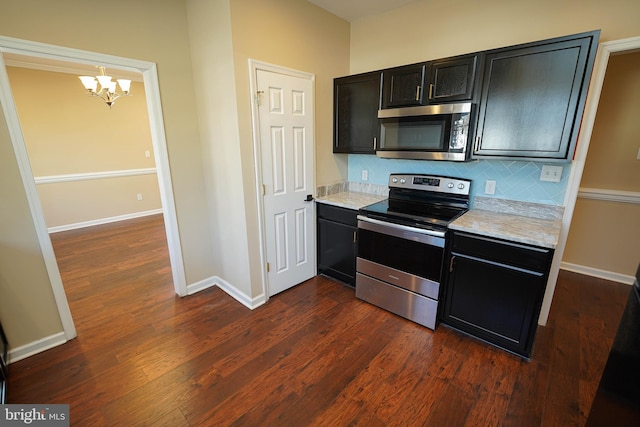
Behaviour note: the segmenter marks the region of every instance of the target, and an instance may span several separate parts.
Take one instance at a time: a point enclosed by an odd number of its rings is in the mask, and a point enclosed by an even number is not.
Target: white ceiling
[[[310,2],[350,22],[357,20],[366,16],[377,14],[397,8],[416,0],[307,0]]]

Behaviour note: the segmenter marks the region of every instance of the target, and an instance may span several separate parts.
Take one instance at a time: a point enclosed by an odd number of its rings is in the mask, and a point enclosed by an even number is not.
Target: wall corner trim
[[[267,299],[265,293],[261,294],[254,298],[250,297],[233,285],[225,280],[217,276],[213,276],[187,286],[187,295],[192,295],[203,290],[216,286],[217,286],[231,297],[248,308],[252,310],[266,303]]]
[[[9,363],[13,363],[34,355],[45,351],[60,345],[64,344],[69,340],[67,340],[64,332],[60,332],[37,340],[32,342],[9,350],[8,355]]]
[[[263,293],[253,298],[250,297],[236,287],[231,284],[223,279],[219,277],[215,276],[214,279],[217,286],[226,293],[233,298],[244,305],[248,308],[252,310],[266,303],[267,299],[265,294]]]

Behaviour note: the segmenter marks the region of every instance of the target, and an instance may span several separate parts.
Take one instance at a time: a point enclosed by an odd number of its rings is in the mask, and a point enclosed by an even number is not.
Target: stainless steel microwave
[[[380,140],[376,152],[378,157],[386,158],[461,161],[465,161],[469,158],[472,135],[471,123],[475,109],[473,103],[455,103],[449,104],[432,105],[378,110],[378,116],[380,127]]]

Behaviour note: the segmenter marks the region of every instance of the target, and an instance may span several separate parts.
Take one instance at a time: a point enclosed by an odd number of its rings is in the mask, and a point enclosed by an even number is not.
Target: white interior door
[[[256,80],[260,103],[258,109],[261,153],[262,180],[264,188],[264,223],[268,269],[267,277],[269,297],[279,293],[314,276],[316,271],[315,220],[314,202],[306,199],[314,193],[314,151],[313,80],[262,70],[257,70]]]

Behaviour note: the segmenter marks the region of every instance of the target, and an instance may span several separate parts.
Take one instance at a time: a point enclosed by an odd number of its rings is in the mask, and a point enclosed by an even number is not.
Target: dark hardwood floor
[[[52,238],[79,337],[68,343],[10,365],[9,403],[69,403],[72,426],[255,426],[352,425],[375,426],[581,426],[585,420],[631,287],[562,271],[547,326],[538,330],[532,361],[526,361],[441,325],[434,332],[356,299],[353,289],[319,276],[270,299],[268,303],[251,311],[215,287],[182,299],[174,294],[161,216],[154,216],[125,222],[54,234]]]

